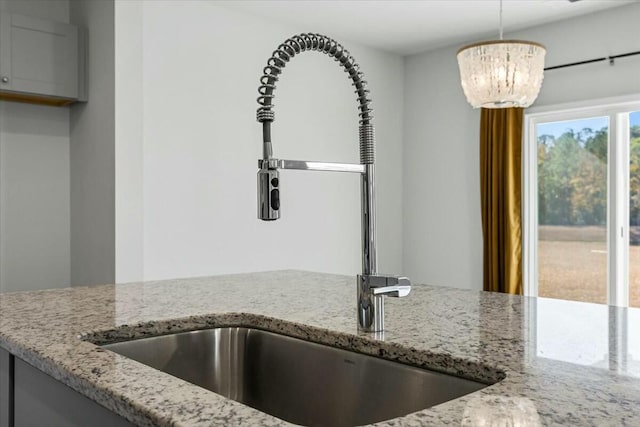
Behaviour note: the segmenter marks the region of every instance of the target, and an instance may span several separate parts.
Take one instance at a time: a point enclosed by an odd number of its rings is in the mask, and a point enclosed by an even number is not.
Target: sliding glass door
[[[525,294],[530,295],[616,305],[640,307],[640,102],[629,102],[616,105],[541,113],[527,115],[524,175],[524,236]]]
[[[629,114],[629,124],[628,133],[629,143],[629,190],[628,194],[629,200],[629,245],[628,249],[629,255],[628,263],[629,267],[629,305],[635,307],[640,307],[640,111],[635,111]]]

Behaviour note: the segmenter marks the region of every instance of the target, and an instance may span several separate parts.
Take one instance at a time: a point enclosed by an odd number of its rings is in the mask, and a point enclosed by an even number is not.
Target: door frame
[[[537,207],[538,185],[536,125],[541,122],[571,120],[596,116],[609,116],[608,183],[607,220],[607,245],[608,249],[607,274],[608,304],[627,307],[629,302],[628,269],[628,200],[629,150],[629,132],[621,132],[618,136],[618,129],[629,129],[628,116],[620,113],[640,110],[640,93],[631,95],[536,107],[527,110],[524,117],[523,136],[522,174],[523,256],[523,290],[525,296],[538,296],[538,212]]]

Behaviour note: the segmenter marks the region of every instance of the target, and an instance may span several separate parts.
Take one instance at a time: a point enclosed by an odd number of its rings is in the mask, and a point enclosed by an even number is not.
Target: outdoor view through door
[[[640,106],[637,102],[604,107],[533,114],[529,116],[526,153],[525,180],[535,180],[524,184],[530,189],[525,192],[525,229],[528,253],[525,257],[525,294],[538,296],[626,306],[640,307]]]
[[[640,307],[640,111],[630,113],[629,141],[630,139],[629,158],[629,259],[629,279],[630,305],[634,307]]]

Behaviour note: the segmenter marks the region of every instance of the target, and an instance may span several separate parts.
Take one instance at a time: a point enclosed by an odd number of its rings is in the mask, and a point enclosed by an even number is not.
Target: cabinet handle
[[[2,83],[7,83],[9,82],[9,78],[5,76],[1,76],[3,77],[1,79]]]

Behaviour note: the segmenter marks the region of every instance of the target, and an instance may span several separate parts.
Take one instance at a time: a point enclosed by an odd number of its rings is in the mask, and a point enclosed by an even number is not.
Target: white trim
[[[523,290],[525,296],[538,296],[538,235],[537,231],[538,221],[537,201],[538,189],[536,125],[541,122],[573,120],[602,116],[609,117],[608,170],[607,232],[608,258],[608,304],[628,307],[629,293],[628,259],[629,245],[628,227],[629,219],[628,183],[629,179],[629,135],[625,130],[629,128],[628,111],[640,111],[640,93],[627,96],[616,97],[531,108],[524,117],[522,167],[523,171],[522,211],[523,217]]]
[[[629,278],[628,274],[629,252],[629,241],[628,237],[629,231],[629,142],[629,125],[628,114],[624,114],[624,108],[610,115],[610,141],[615,138],[615,142],[610,143],[610,158],[609,163],[614,166],[610,168],[609,179],[609,194],[610,204],[608,221],[609,269],[608,304],[618,306],[628,306],[629,300]],[[636,107],[640,110],[640,104]]]
[[[640,93],[637,93],[629,95],[588,100],[551,105],[539,106],[528,108],[525,115],[525,119],[543,114],[556,113],[575,112],[593,108],[594,109],[626,108],[627,105],[632,106],[640,103]]]
[[[523,311],[522,334],[528,344],[524,346],[524,358],[525,362],[534,362],[537,358],[537,333],[538,329],[537,308],[538,299],[534,298],[524,298]]]
[[[624,195],[624,205],[621,219],[622,231],[622,246],[624,250],[621,256],[623,256],[625,261],[621,273],[625,279],[624,297],[621,301],[621,306],[629,307],[629,299],[630,291],[629,287],[630,281],[629,269],[630,257],[629,259],[630,243],[629,239],[630,235],[630,182],[631,178],[630,173],[630,150],[631,146],[630,129],[630,119],[629,115],[618,115],[618,127],[624,131],[619,136],[623,149],[622,166],[620,170],[624,177],[622,190]],[[636,111],[640,111],[640,103],[637,107]]]
[[[620,211],[619,207],[624,198],[619,188],[620,178],[624,179],[621,175],[620,171],[621,161],[621,151],[618,143],[617,122],[617,114],[608,115],[609,122],[608,143],[608,172],[607,176],[608,180],[607,187],[608,198],[607,209],[607,249],[608,253],[607,260],[608,275],[607,292],[607,303],[610,305],[618,305],[622,295],[620,284],[623,279],[620,275],[619,267],[622,261],[621,254],[624,249],[620,247],[619,231],[620,223]]]
[[[537,228],[538,220],[537,203],[528,203],[529,200],[536,200],[538,192],[537,155],[537,144],[530,143],[529,141],[536,141],[535,134],[536,127],[534,121],[529,118],[525,114],[524,127],[524,132],[523,157],[522,155],[523,169],[522,183],[523,187],[521,206],[522,207],[523,233],[522,237],[523,251],[523,294],[526,296],[538,296],[538,258],[537,254],[538,242],[538,237]]]

